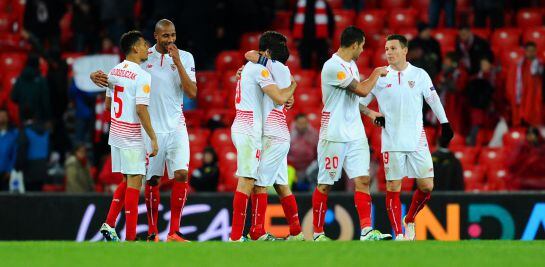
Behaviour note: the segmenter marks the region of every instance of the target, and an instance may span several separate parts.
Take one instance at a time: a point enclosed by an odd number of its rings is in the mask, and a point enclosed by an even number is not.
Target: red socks
[[[416,189],[413,195],[411,204],[408,212],[405,218],[406,218],[406,223],[410,223],[414,222],[415,218],[418,213],[425,205],[429,200],[431,196],[431,192],[424,192],[418,189]]]
[[[231,240],[235,241],[240,239],[242,236],[245,221],[246,217],[246,212],[248,199],[248,195],[238,191],[236,191],[234,196],[233,203],[233,209],[232,228],[230,236]]]
[[[252,211],[251,209],[252,215],[252,219],[250,231],[250,236],[252,240],[256,240],[260,237],[266,233],[264,227],[265,213],[267,208],[268,202],[268,195],[265,193],[261,193],[259,194],[252,194],[251,197]]]
[[[170,228],[169,235],[173,234],[179,231],[180,225],[180,219],[183,208],[186,200],[188,187],[188,182],[179,182],[175,181],[173,185],[171,195],[171,211]]]
[[[158,209],[160,201],[159,190],[159,185],[153,186],[146,184],[145,187],[145,202],[147,210],[148,228],[148,235],[154,234],[158,234],[157,222],[158,218]]]
[[[400,192],[393,192],[387,191],[386,194],[386,208],[389,219],[392,227],[395,233],[395,235],[402,234],[401,215],[401,209]]]
[[[324,231],[323,229],[325,216],[327,209],[327,203],[328,195],[322,193],[316,189],[315,190],[312,197],[313,215],[313,219],[314,233],[323,233]]]
[[[280,201],[282,205],[284,213],[289,225],[290,231],[290,235],[294,236],[298,235],[302,231],[298,215],[298,209],[297,204],[295,198],[296,197],[292,194],[281,199]]]
[[[126,188],[127,188],[127,182],[125,181],[119,184],[114,192],[112,201],[109,210],[107,217],[106,222],[110,227],[114,227],[115,228],[116,221],[119,214],[124,205]]]
[[[134,241],[136,238],[136,230],[138,215],[138,206],[139,196],[140,190],[131,187],[127,187],[125,195],[125,203],[126,225],[126,241]]]
[[[363,192],[355,191],[354,198],[355,205],[358,212],[360,223],[360,228],[363,229],[371,226],[371,201],[372,203],[371,196],[368,194]]]

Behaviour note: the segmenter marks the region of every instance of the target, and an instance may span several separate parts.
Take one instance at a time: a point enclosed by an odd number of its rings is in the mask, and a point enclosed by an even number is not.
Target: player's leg
[[[125,196],[125,204],[126,226],[126,241],[134,241],[136,238],[136,230],[138,215],[138,203],[140,191],[142,184],[142,174],[137,174],[135,175],[126,175],[127,179],[127,190]]]
[[[414,222],[417,214],[425,205],[431,197],[431,193],[433,189],[433,175],[434,177],[433,168],[433,164],[431,156],[428,150],[411,152],[409,155],[409,162],[415,178],[416,178],[417,188],[414,193],[412,199],[407,215],[403,218],[403,222],[405,225],[405,237],[409,240],[415,240],[415,227]]]
[[[165,142],[167,135],[163,134],[156,134],[159,146],[159,150],[156,156],[152,157],[148,157],[148,161],[146,177],[145,194],[145,202],[147,211],[148,229],[148,241],[158,242],[158,228],[157,224],[158,218],[158,210],[160,202],[159,188],[160,178],[163,176],[164,172],[166,153],[166,144]],[[148,151],[151,151],[151,144],[146,134],[144,140]]]
[[[106,220],[106,222],[102,224],[100,231],[104,237],[108,241],[119,241],[119,238],[115,230],[115,225],[117,221],[118,216],[124,206],[124,202],[127,185],[127,181],[124,175],[122,182],[118,186],[114,192],[112,200]],[[112,172],[121,172],[120,152],[118,147],[111,147],[112,167]]]
[[[250,238],[253,240],[271,241],[275,239],[273,236],[267,233],[264,227],[266,208],[267,210],[268,200],[267,187],[258,185],[259,177],[252,191],[251,198],[251,216],[251,226],[249,234]]]
[[[261,141],[248,135],[233,133],[232,138],[233,142],[237,151],[237,171],[235,175],[238,177],[238,182],[236,191],[233,200],[233,209],[232,228],[230,236],[230,241],[238,242],[246,240],[242,236],[243,233],[247,207],[249,197],[252,192],[255,182],[255,177],[257,177],[257,168],[259,164],[260,151],[261,147]]]
[[[290,234],[286,240],[303,241],[304,239],[300,222],[298,214],[298,208],[296,200],[288,184],[275,184],[274,187],[280,199],[281,204],[287,221],[289,225]],[[287,169],[286,171],[286,177],[287,175]]]
[[[167,147],[166,160],[169,178],[174,177],[174,181],[171,193],[171,213],[169,234],[166,241],[186,242],[179,231],[180,225],[181,215],[186,202],[188,190],[188,175],[189,157],[190,153],[189,148],[189,142],[186,128],[170,134],[169,135]]]
[[[403,235],[401,219],[401,206],[400,195],[402,180],[405,175],[406,154],[403,152],[383,152],[383,159],[387,183],[386,184],[386,209],[396,240],[403,240]]]

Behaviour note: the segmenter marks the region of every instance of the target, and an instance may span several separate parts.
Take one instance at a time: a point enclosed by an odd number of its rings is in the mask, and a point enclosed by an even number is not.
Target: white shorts
[[[283,185],[288,185],[288,178],[287,157],[290,147],[290,142],[288,141],[280,140],[268,137],[263,137],[262,141],[263,143],[263,149],[262,151],[258,169],[258,176],[255,185],[266,187],[276,184]]]
[[[324,140],[320,140],[317,148],[319,169],[318,174],[318,184],[323,184],[332,185],[339,180],[342,174],[343,168],[350,179],[362,176],[369,176],[370,153],[367,138],[363,138],[349,142],[335,142]]]
[[[157,155],[149,158],[149,163],[146,177],[148,180],[155,176],[162,177],[164,174],[165,166],[166,164],[168,176],[172,180],[174,177],[174,172],[180,170],[188,170],[190,154],[188,133],[186,128],[180,128],[173,132],[169,133],[156,133],[159,149]],[[145,142],[148,153],[151,153],[151,141],[146,134]]]
[[[126,175],[146,175],[146,152],[145,148],[122,148],[111,146],[112,168],[112,172],[119,172]]]
[[[396,180],[400,180],[404,177],[413,178],[427,178],[434,177],[433,163],[430,151],[426,149],[426,150],[406,152],[391,151],[383,153],[383,159],[386,177],[387,181]]]
[[[258,169],[261,151],[261,137],[257,138],[249,135],[237,133],[232,133],[231,137],[234,145],[237,151],[237,170],[235,175],[239,177],[243,177],[257,179],[257,169]]]

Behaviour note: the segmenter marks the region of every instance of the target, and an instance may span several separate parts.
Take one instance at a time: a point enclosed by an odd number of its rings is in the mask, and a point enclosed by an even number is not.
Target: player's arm
[[[105,102],[105,111],[109,113],[111,109],[111,101],[112,103],[111,99],[112,101],[111,97],[107,96],[106,95]]]
[[[197,89],[196,82],[191,79],[185,69],[181,61],[178,48],[172,43],[168,48],[169,55],[173,58],[173,61],[177,68],[178,74],[180,78],[181,83],[181,87],[186,95],[190,98],[195,98],[197,94]],[[193,66],[189,66],[194,72],[194,63],[189,64]]]
[[[385,127],[385,119],[383,114],[379,112],[372,110],[368,107],[368,104],[374,99],[373,94],[370,94],[366,97],[361,99],[359,105],[360,112],[371,119],[373,123],[377,126],[381,127]]]
[[[359,82],[355,79],[354,79],[350,82],[346,88],[346,89],[351,91],[355,93],[357,95],[362,97],[366,97],[371,91],[374,87],[379,77],[381,77],[385,76],[388,72],[386,68],[387,67],[378,67],[380,68],[376,68],[366,80]]]
[[[251,62],[262,65],[263,66],[270,70],[271,70],[271,67],[272,61],[268,58],[262,55],[261,55],[258,51],[252,50],[245,53],[245,59]]]
[[[92,72],[90,75],[90,78],[93,83],[100,87],[108,87],[108,75],[101,70],[97,70],[99,71]]]
[[[139,104],[137,105],[136,106],[136,111],[141,123],[141,124],[146,132],[146,133],[150,138],[152,144],[152,148],[153,150],[149,156],[152,157],[156,155],[158,151],[157,138],[155,132],[152,127],[150,118],[149,113],[147,107],[147,105],[143,104]]]
[[[269,96],[273,101],[276,105],[283,105],[287,102],[292,98],[294,93],[297,86],[297,83],[292,79],[290,86],[281,90],[276,84],[271,84],[266,86],[262,88],[263,92]]]
[[[439,140],[440,144],[448,146],[450,142],[454,135],[453,131],[447,118],[446,113],[435,88],[428,74],[424,72],[423,76],[425,87],[422,91],[423,96],[426,102],[430,107],[441,124],[442,128],[441,135]]]

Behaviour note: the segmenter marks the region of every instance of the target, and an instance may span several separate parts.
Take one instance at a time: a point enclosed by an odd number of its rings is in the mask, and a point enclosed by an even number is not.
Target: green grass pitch
[[[488,266],[545,266],[545,241],[471,241],[449,242],[430,241],[402,242],[385,241],[381,242],[324,242],[320,243],[308,242],[259,242],[237,243],[212,242],[174,243],[115,243],[37,242],[0,242],[0,266],[72,266],[76,267],[93,266],[146,266],[155,267],[178,266],[268,266],[282,267],[305,266],[382,266],[386,267],[409,266],[435,266],[442,267],[453,266],[462,267],[477,266],[481,267]]]

